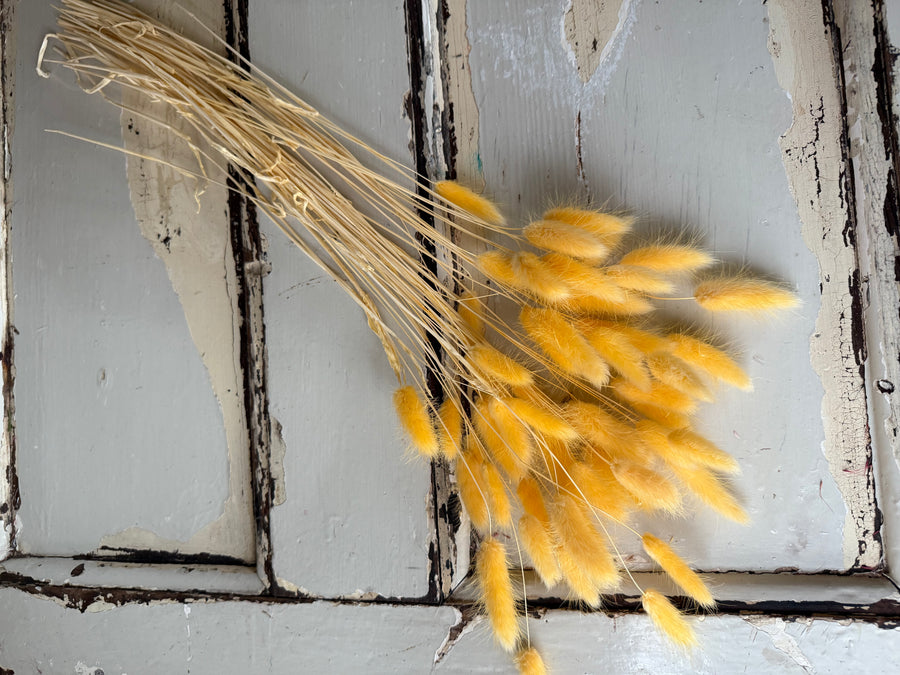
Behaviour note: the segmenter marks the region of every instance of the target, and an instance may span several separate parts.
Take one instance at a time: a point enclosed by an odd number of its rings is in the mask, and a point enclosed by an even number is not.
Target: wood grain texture
[[[427,464],[404,457],[404,442],[396,422],[390,396],[396,383],[377,338],[370,332],[363,314],[323,272],[304,257],[269,221],[261,223],[273,272],[264,280],[271,412],[284,443],[284,502],[272,510],[272,533],[275,573],[286,591],[331,597],[348,595],[420,597],[428,593],[428,552],[433,525],[428,516],[430,469]],[[403,119],[404,99],[409,89],[402,2],[345,5],[303,4],[281,1],[250,4],[250,52],[254,64],[292,88],[324,114],[390,157],[410,164],[408,121]]]

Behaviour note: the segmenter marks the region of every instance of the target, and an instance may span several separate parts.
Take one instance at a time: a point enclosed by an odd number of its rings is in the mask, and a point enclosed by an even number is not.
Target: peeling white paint
[[[583,84],[590,82],[597,70],[600,70],[598,91],[602,94],[605,90],[624,50],[624,46],[634,24],[640,0],[603,0],[596,2],[589,0],[571,0],[562,18],[562,41]]]
[[[284,459],[286,451],[286,446],[282,434],[283,428],[280,422],[274,416],[270,418],[271,420],[271,439],[270,472],[273,485],[273,506],[278,506],[284,503],[287,499],[285,480]]]
[[[115,609],[117,605],[106,601],[99,597],[97,600],[88,605],[85,609],[86,612],[94,613],[99,612],[103,612]]]
[[[847,509],[844,527],[844,566],[876,567],[882,556],[874,525],[875,510],[865,385],[859,373],[860,354],[854,351],[855,343],[862,336],[855,335],[852,280],[858,273],[856,253],[844,230],[851,218],[841,144],[843,129],[840,83],[835,78],[832,36],[825,26],[820,3],[773,0],[767,4],[770,25],[769,46],[779,83],[789,93],[793,108],[793,123],[780,140],[784,164],[803,225],[804,239],[819,261],[822,299],[815,332],[810,341],[812,363],[823,384],[822,418],[825,426],[825,454],[832,475],[844,499]],[[856,287],[858,301],[863,288]]]
[[[743,619],[762,633],[768,635],[774,648],[788,656],[796,665],[808,673],[814,673],[815,671],[812,664],[803,652],[797,640],[786,632],[784,620],[778,617],[760,616],[748,616]]]

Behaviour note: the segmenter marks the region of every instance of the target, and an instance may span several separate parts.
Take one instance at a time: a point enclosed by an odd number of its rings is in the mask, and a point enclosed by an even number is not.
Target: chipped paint
[[[273,498],[272,502],[273,506],[278,506],[284,503],[287,497],[286,493],[284,463],[284,459],[286,451],[286,445],[284,441],[282,432],[283,428],[280,422],[272,416],[271,421],[271,447],[270,466],[271,478],[273,485]]]
[[[807,673],[815,672],[811,663],[802,650],[796,639],[785,631],[785,622],[782,618],[765,616],[750,616],[743,619],[745,621],[759,631],[769,636],[773,647],[787,656],[800,668]],[[807,619],[808,623],[813,620]]]
[[[180,553],[220,553],[251,561],[255,558],[255,531],[250,501],[250,468],[243,381],[239,350],[241,317],[238,305],[238,286],[231,243],[230,225],[224,207],[228,200],[223,169],[199,163],[197,151],[183,140],[189,127],[164,103],[152,103],[136,91],[123,91],[122,133],[125,149],[134,154],[127,156],[127,172],[131,201],[142,233],[166,267],[168,276],[184,310],[191,336],[204,362],[222,414],[227,445],[229,472],[228,495],[216,520],[201,527],[188,541],[165,539],[145,529],[134,527],[103,537],[100,547],[120,549],[176,550]],[[191,26],[184,12],[173,10],[174,3],[166,2],[153,13],[168,24]],[[224,20],[220,9],[215,13],[210,9],[198,16],[203,23],[222,35]],[[155,160],[206,175],[209,180],[197,180]],[[193,38],[209,43],[211,38],[195,25]]]
[[[784,164],[803,227],[804,239],[819,261],[822,302],[810,345],[812,365],[824,385],[822,415],[825,431],[824,451],[831,473],[846,503],[843,556],[845,566],[855,570],[877,568],[881,561],[881,543],[877,523],[865,385],[866,351],[862,325],[862,291],[855,249],[855,226],[844,133],[840,72],[835,63],[832,29],[820,3],[773,0],[767,4],[770,25],[769,46],[779,83],[789,96],[793,107],[793,124],[779,140]]]
[[[481,191],[484,187],[480,147],[479,113],[474,93],[469,57],[471,45],[467,36],[467,0],[446,0],[447,13],[444,26],[445,53],[441,61],[451,118],[449,132],[452,138],[453,164],[457,178],[476,191]]]
[[[602,66],[600,78],[600,93],[604,91],[624,49],[624,45],[633,25],[640,0],[571,0],[562,18],[562,41],[581,80],[585,84],[591,80],[597,70]]]

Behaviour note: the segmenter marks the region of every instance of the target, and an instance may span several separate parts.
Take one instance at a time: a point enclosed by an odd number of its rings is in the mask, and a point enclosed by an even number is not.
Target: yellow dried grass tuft
[[[681,509],[681,495],[675,484],[656,471],[632,462],[618,461],[611,465],[612,472],[618,482],[632,494],[641,507],[650,510],[658,509],[672,513],[679,513]]]
[[[705,504],[722,515],[740,524],[746,524],[750,521],[747,513],[714,473],[708,469],[700,466],[685,467],[672,463],[669,466],[679,481]]]
[[[694,298],[701,307],[710,311],[730,311],[754,313],[758,314],[794,308],[800,304],[797,296],[785,288],[770,281],[741,276],[710,279],[697,285],[694,290]]]
[[[705,268],[716,261],[708,252],[691,246],[672,244],[661,244],[635,249],[625,254],[620,260],[620,264],[641,267],[658,272],[674,272],[679,273],[696,271]]]
[[[733,457],[723,451],[710,441],[688,429],[678,429],[669,433],[667,439],[672,450],[671,461],[685,466],[698,465],[717,471],[727,473],[736,473],[740,471],[739,465]]]
[[[535,571],[547,587],[551,588],[559,582],[562,576],[556,553],[557,546],[547,525],[530,513],[526,513],[518,521],[518,533],[522,546],[531,560]]]
[[[501,352],[486,342],[482,342],[476,345],[470,350],[468,355],[475,368],[490,377],[506,385],[516,387],[524,387],[533,384],[534,380],[533,372],[513,358]]]
[[[524,306],[520,313],[520,321],[528,335],[547,356],[563,371],[577,377],[582,377],[598,388],[606,385],[609,379],[609,369],[606,363],[575,326],[570,323],[563,314],[553,309]]]
[[[458,403],[454,399],[447,397],[438,409],[438,440],[441,453],[448,460],[454,460],[457,456],[462,445],[463,429],[463,417]]]
[[[533,647],[529,647],[518,652],[515,658],[515,663],[518,669],[520,675],[547,675],[547,670],[543,660],[537,650]]]
[[[711,610],[715,605],[715,601],[709,589],[697,573],[690,569],[683,559],[675,553],[670,546],[651,534],[645,533],[642,537],[642,543],[645,550],[648,554],[669,576],[690,597],[700,605]]]
[[[677,645],[684,648],[689,648],[697,645],[697,638],[691,626],[685,618],[671,603],[666,597],[655,590],[649,589],[642,594],[642,605],[645,611],[659,629],[664,633]]]
[[[503,224],[505,220],[494,204],[489,200],[466,187],[454,181],[439,181],[435,186],[435,191],[441,198],[483,221],[497,225]]]
[[[393,400],[397,416],[412,444],[419,453],[430,459],[436,456],[440,448],[437,436],[428,409],[412,386],[404,386],[395,391]]]
[[[482,602],[492,627],[495,639],[508,652],[514,651],[520,632],[514,592],[507,563],[505,547],[495,538],[491,537],[482,541],[476,555],[476,576],[480,589]]]
[[[598,236],[586,229],[559,221],[549,220],[540,220],[531,223],[523,229],[523,234],[532,245],[543,250],[552,251],[581,259],[597,262],[601,261],[609,255],[609,248]]]
[[[634,221],[629,217],[622,217],[611,214],[596,211],[567,207],[558,207],[546,211],[543,215],[543,220],[554,220],[579,227],[604,238],[610,248],[614,247],[623,236],[630,231]]]
[[[712,401],[712,394],[702,381],[683,361],[667,353],[659,352],[647,357],[646,362],[651,374],[662,383],[696,399],[708,402]]]
[[[712,377],[743,390],[747,391],[752,390],[752,383],[746,372],[726,353],[710,344],[692,336],[681,333],[674,333],[667,336],[669,351],[675,356]]]

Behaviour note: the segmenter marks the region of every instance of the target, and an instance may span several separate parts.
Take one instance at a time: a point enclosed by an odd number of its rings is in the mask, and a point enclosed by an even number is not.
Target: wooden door
[[[33,65],[56,16],[50,1],[3,2],[4,175],[4,412],[0,514],[4,525],[0,571],[0,672],[371,672],[513,672],[476,610],[469,575],[470,536],[446,465],[408,460],[391,408],[394,377],[360,310],[268,221],[226,190],[228,175],[212,176],[205,187],[162,164],[191,167],[192,154],[158,126],[145,103],[126,113],[78,89],[47,53],[42,78]],[[895,644],[899,596],[889,574],[896,558],[898,321],[895,84],[891,68],[899,3],[763,3],[409,0],[359,3],[183,2],[200,21],[326,115],[383,153],[435,179],[452,176],[494,197],[514,223],[561,201],[623,209],[636,214],[647,237],[687,229],[728,264],[786,280],[803,299],[801,309],[768,322],[703,318],[672,302],[664,311],[707,327],[736,345],[756,385],[753,394],[723,392],[700,425],[743,465],[734,487],[753,519],[745,528],[701,510],[689,519],[651,523],[709,576],[721,610],[696,621],[702,649],[685,656],[656,634],[631,591],[610,599],[604,611],[582,612],[528,577],[529,631],[553,672],[891,672],[900,668]],[[212,40],[188,12],[165,0],[143,0],[139,5],[201,40]],[[635,541],[623,551],[637,570],[650,569]]]

